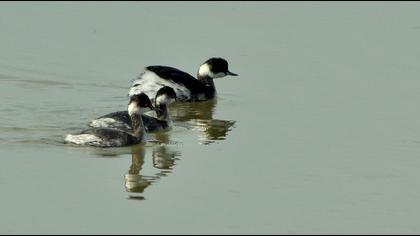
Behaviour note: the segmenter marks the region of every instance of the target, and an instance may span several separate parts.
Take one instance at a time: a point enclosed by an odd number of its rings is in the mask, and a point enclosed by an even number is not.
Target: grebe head
[[[131,96],[128,105],[128,112],[130,116],[134,115],[135,114],[143,114],[147,107],[153,110],[155,109],[152,105],[152,103],[149,98],[145,93],[142,93],[138,94]]]
[[[168,118],[167,105],[175,101],[176,101],[176,94],[174,90],[174,89],[168,86],[163,86],[165,87],[160,88],[157,93],[155,97],[155,110],[158,118],[161,119],[166,119]]]
[[[198,73],[198,76],[201,77],[222,78],[228,75],[234,76],[237,76],[238,74],[229,71],[228,67],[228,63],[225,59],[221,58],[210,58],[200,66]]]
[[[172,88],[168,86],[164,86],[158,90],[156,95],[155,98],[155,106],[158,106],[162,104],[169,104],[175,101],[176,101],[176,94],[173,88]]]

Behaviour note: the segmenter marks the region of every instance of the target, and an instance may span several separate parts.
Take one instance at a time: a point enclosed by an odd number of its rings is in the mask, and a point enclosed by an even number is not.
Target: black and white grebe
[[[144,126],[146,132],[155,132],[164,129],[169,129],[172,125],[172,120],[169,114],[167,106],[176,100],[176,95],[174,90],[167,86],[165,86],[159,89],[154,100],[154,104],[157,118],[153,117],[143,114],[142,118]],[[121,130],[128,131],[132,129],[131,124],[130,117],[127,111],[120,111],[107,114],[91,121],[88,125],[91,127],[104,128],[112,128]]]
[[[129,97],[142,92],[147,94],[150,98],[154,98],[159,89],[164,86],[168,86],[174,89],[179,101],[200,101],[212,99],[216,96],[216,90],[213,79],[217,78],[221,78],[228,75],[237,76],[237,74],[230,72],[228,68],[228,62],[222,58],[210,58],[199,67],[197,74],[197,79],[187,73],[172,67],[157,65],[146,67],[144,72],[134,81],[129,91]]]
[[[80,145],[87,145],[101,147],[116,147],[132,145],[140,143],[143,141],[144,133],[145,132],[143,123],[142,119],[142,115],[146,108],[154,109],[151,102],[149,98],[146,94],[142,93],[131,97],[128,106],[128,112],[131,122],[132,127],[131,132],[116,129],[108,128],[92,128],[86,129],[76,134],[68,134],[65,138],[66,142],[75,144]]]

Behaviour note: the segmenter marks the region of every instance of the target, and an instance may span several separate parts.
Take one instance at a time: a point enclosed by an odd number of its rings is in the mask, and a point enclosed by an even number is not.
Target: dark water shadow
[[[170,143],[169,132],[157,132],[155,135],[156,142],[150,148],[144,145],[140,145],[132,146],[131,163],[127,172],[124,177],[125,191],[130,193],[128,199],[133,200],[145,200],[144,196],[138,195],[144,193],[145,189],[155,183],[163,177],[168,176],[172,171],[181,153],[168,144]],[[151,151],[151,156],[153,168],[157,171],[152,175],[146,175],[142,174],[143,168],[148,159],[146,153],[147,151]]]
[[[215,119],[213,118],[216,108],[217,103],[217,99],[207,100],[209,101],[195,102],[190,102],[174,103],[169,107],[169,111],[174,121],[175,125],[181,126],[190,130],[194,130],[198,131],[198,139],[200,144],[205,144],[205,145],[213,143],[218,140],[224,140],[228,134],[235,126],[236,121],[232,120]]]

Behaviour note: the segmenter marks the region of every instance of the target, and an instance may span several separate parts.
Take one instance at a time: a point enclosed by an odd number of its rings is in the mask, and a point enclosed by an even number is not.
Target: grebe
[[[116,147],[132,145],[137,144],[143,141],[144,133],[144,127],[142,119],[142,115],[146,108],[154,109],[150,100],[148,96],[143,93],[139,94],[131,97],[128,105],[128,112],[131,122],[132,129],[131,132],[116,129],[108,128],[92,128],[86,129],[76,134],[69,134],[65,137],[65,141],[71,143],[81,145],[87,145],[101,147]]]
[[[233,73],[228,70],[228,62],[222,58],[210,58],[201,65],[197,73],[197,79],[187,73],[172,67],[156,65],[146,67],[144,72],[134,81],[129,91],[129,97],[142,92],[143,92],[152,98],[162,86],[169,86],[175,90],[178,100],[183,101],[199,101],[213,99],[216,95],[216,91],[213,79],[228,76],[226,75],[237,76],[237,74]]]
[[[144,126],[146,132],[155,132],[164,129],[170,128],[172,125],[172,120],[170,116],[168,111],[167,106],[176,100],[176,94],[174,90],[167,86],[165,86],[159,89],[154,100],[154,104],[157,118],[153,117],[143,114],[142,118]],[[107,114],[91,121],[88,125],[92,127],[112,128],[121,130],[128,131],[132,129],[131,124],[130,117],[127,111],[119,111]]]

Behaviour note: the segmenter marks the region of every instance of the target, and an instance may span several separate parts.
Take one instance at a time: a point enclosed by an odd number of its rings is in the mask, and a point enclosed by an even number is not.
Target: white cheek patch
[[[161,95],[156,98],[156,103],[157,105],[164,104],[169,104],[173,102],[175,100],[171,98],[170,98],[166,95]]]
[[[204,64],[200,66],[198,74],[201,76],[209,76],[213,74],[210,70],[210,68],[208,64]]]
[[[208,64],[204,64],[200,66],[198,74],[201,76],[208,76],[212,78],[218,78],[225,77],[226,75],[226,73],[222,72],[217,73],[213,73],[210,69],[209,65]]]
[[[131,102],[128,106],[128,112],[130,116],[133,114],[141,114],[141,110],[139,106],[138,107],[137,102]]]
[[[151,71],[146,70],[145,72],[141,74],[139,78],[134,81],[129,91],[129,96],[132,96],[136,94],[140,94],[142,92],[146,94],[150,98],[153,100],[156,96],[158,90],[163,87],[166,86],[173,88],[178,97],[182,97],[191,98],[191,93],[185,86],[175,83],[170,80],[161,78]]]

